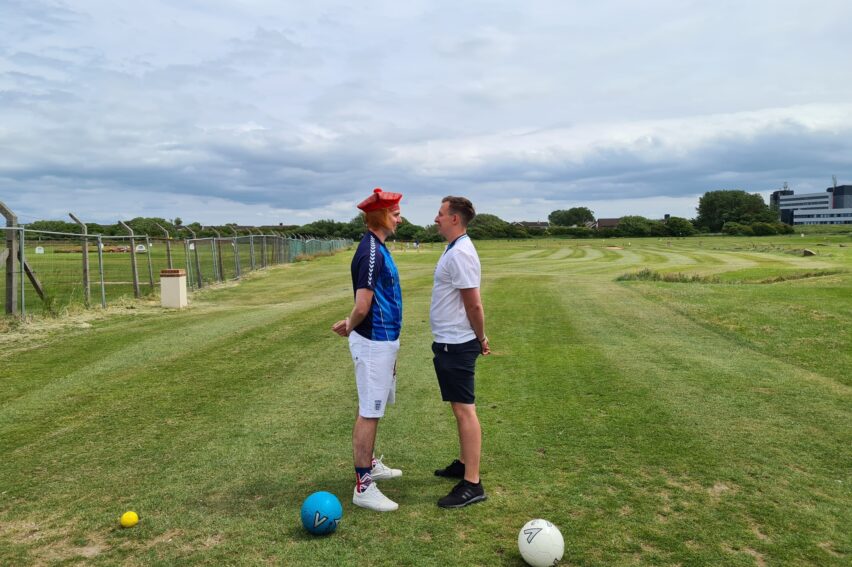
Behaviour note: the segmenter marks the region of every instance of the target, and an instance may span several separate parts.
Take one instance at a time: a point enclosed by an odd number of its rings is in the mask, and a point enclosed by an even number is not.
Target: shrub
[[[750,225],[754,235],[759,236],[765,236],[778,234],[776,228],[771,224],[764,222],[755,222]]]
[[[779,221],[774,223],[773,222],[773,226],[776,230],[777,234],[793,234],[794,230],[793,226],[792,226]]]
[[[670,217],[665,224],[667,235],[678,237],[690,236],[696,234],[697,231],[694,226],[689,220],[679,217]]]
[[[730,221],[726,222],[722,228],[722,232],[725,234],[737,236],[751,236],[755,234],[751,226],[750,226]]]
[[[644,268],[636,272],[625,273],[617,277],[615,281],[660,281],[676,283],[720,283],[720,279],[716,276],[707,276],[699,274],[665,273],[664,274],[648,268]]]
[[[595,232],[590,229],[585,227],[567,227],[553,226],[548,229],[549,236],[561,236],[577,238],[589,238],[595,236]]]

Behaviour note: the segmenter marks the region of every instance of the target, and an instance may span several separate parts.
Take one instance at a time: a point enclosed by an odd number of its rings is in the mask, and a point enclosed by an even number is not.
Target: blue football
[[[342,518],[343,511],[341,503],[335,495],[325,491],[319,491],[308,496],[305,500],[301,508],[301,517],[302,523],[305,529],[312,534],[317,535],[323,535],[332,533],[336,530]]]

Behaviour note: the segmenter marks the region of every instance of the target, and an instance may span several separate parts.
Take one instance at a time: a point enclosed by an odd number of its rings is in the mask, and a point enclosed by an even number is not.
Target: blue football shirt
[[[369,230],[361,240],[352,260],[351,271],[354,292],[364,288],[372,290],[374,294],[369,313],[354,330],[363,337],[377,341],[393,341],[399,338],[402,322],[402,298],[398,272],[392,257],[386,246]]]

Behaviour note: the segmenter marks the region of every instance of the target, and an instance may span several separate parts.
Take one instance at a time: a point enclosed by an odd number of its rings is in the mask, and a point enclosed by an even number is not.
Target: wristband
[[[478,339],[478,340],[480,343],[488,341],[488,337],[486,336],[485,335],[482,339]]]

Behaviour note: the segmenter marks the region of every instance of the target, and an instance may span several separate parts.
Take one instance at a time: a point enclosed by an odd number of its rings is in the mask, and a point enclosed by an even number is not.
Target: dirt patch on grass
[[[759,567],[765,567],[767,564],[765,559],[763,555],[757,551],[753,549],[749,548],[744,548],[743,552],[751,556],[755,559],[756,565]]]
[[[752,532],[758,540],[765,542],[769,542],[769,537],[761,531],[760,527],[755,521],[749,520],[749,526]]]
[[[725,484],[720,482],[716,482],[713,486],[708,489],[709,494],[714,498],[718,498],[722,495],[732,490],[732,488]]]
[[[34,554],[40,560],[35,564],[42,565],[51,565],[79,558],[86,559],[91,559],[98,556],[110,548],[100,535],[87,537],[85,545],[78,545],[66,538],[51,543],[43,546],[36,550]]]
[[[36,523],[29,521],[5,521],[0,524],[0,536],[14,543],[21,544],[31,544],[40,540],[46,535]]]
[[[101,534],[90,535],[82,539],[72,537],[68,528],[64,526],[58,527],[44,527],[51,524],[51,519],[46,519],[45,524],[41,525],[29,520],[21,520],[3,521],[0,525],[0,538],[5,538],[13,543],[25,545],[29,551],[29,557],[33,565],[53,565],[70,561],[92,559],[110,548]]]
[[[834,544],[831,542],[820,542],[817,546],[828,554],[833,557],[838,558],[844,557],[844,554],[839,552],[834,549]]]
[[[747,554],[753,558],[757,567],[766,567],[767,563],[765,557],[759,552],[751,548],[746,547],[738,550],[732,548],[726,544],[722,544],[722,548],[726,553],[734,555],[743,554]]]

